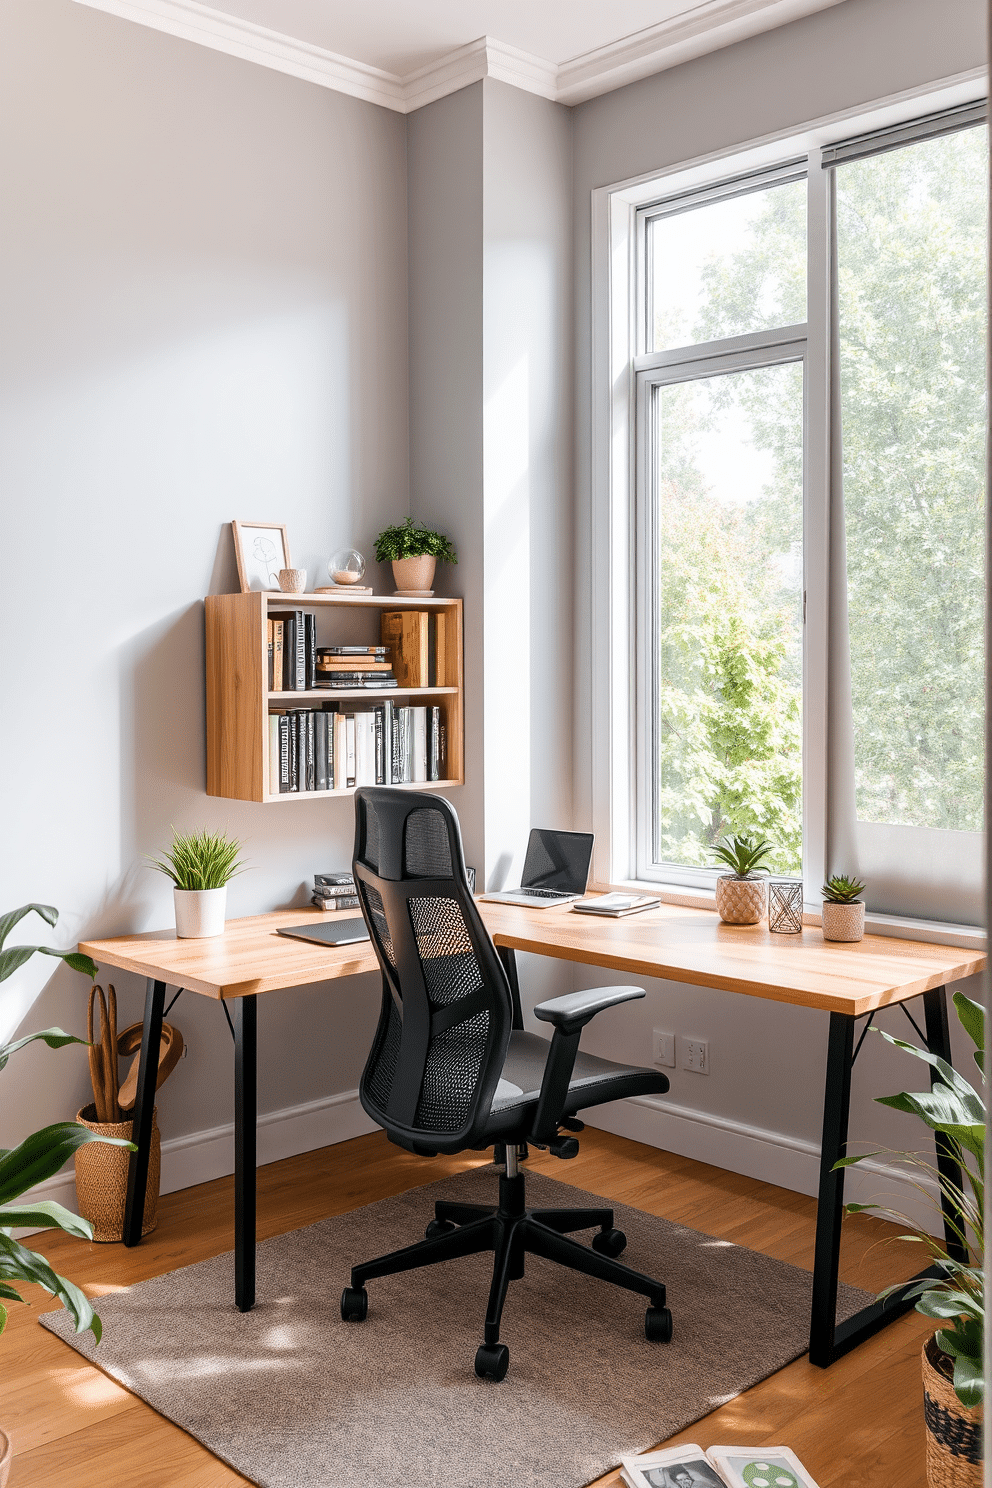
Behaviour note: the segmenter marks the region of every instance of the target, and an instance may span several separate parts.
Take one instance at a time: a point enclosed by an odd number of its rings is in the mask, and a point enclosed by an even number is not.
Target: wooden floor
[[[36,1324],[36,1308],[50,1310],[52,1301],[37,1288],[29,1288],[32,1308],[12,1306],[8,1329],[0,1343],[0,1421],[13,1440],[15,1455],[9,1488],[233,1488],[247,1481]],[[926,1488],[919,1354],[929,1324],[912,1312],[825,1372],[811,1367],[804,1357],[703,1419],[675,1440],[791,1446],[824,1488],[856,1481],[902,1488]],[[535,1154],[528,1166],[600,1194],[808,1268],[812,1266],[815,1203],[808,1198],[587,1128],[579,1157],[566,1165],[546,1154]],[[427,1160],[404,1154],[378,1133],[259,1169],[259,1238],[269,1237],[486,1161],[481,1157]],[[231,1249],[233,1179],[224,1179],[162,1198],[158,1229],[137,1248],[87,1245],[59,1234],[33,1237],[31,1244],[94,1297]],[[909,1274],[917,1262],[908,1245],[878,1243],[897,1233],[889,1226],[859,1217],[846,1222],[842,1278],[872,1291]],[[599,1488],[620,1484],[618,1474],[609,1474]],[[327,1279],[335,1295],[343,1279]]]

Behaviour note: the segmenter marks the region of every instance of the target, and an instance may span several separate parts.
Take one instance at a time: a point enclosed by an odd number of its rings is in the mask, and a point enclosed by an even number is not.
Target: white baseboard
[[[297,1154],[341,1142],[376,1129],[376,1125],[361,1108],[357,1090],[350,1090],[300,1105],[260,1115],[257,1124],[257,1159],[259,1167]],[[167,1194],[234,1173],[234,1127],[233,1123],[163,1141],[160,1193]],[[66,1170],[32,1190],[29,1198],[54,1200],[73,1210],[77,1209],[73,1171]],[[32,1233],[26,1230],[15,1232],[21,1235]]]
[[[820,1152],[816,1143],[683,1106],[658,1097],[646,1096],[615,1102],[581,1114],[587,1124],[669,1152],[813,1197],[818,1192]],[[873,1158],[845,1171],[845,1202],[880,1203],[898,1211],[908,1219],[936,1234],[940,1227],[936,1206],[936,1185],[925,1183],[930,1200],[908,1183],[904,1170]]]

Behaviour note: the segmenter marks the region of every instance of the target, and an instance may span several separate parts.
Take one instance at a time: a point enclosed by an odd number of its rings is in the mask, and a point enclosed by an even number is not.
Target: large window
[[[790,164],[647,203],[637,213],[635,457],[636,817],[631,869],[641,878],[705,883],[713,872],[712,845],[727,833],[756,832],[774,843],[774,869],[805,874],[813,894],[838,842],[850,859],[858,823],[975,834],[982,822],[984,449],[987,139],[974,108],[849,142]],[[829,825],[804,855],[804,827],[811,811]],[[816,616],[806,613],[813,570],[826,598]],[[807,319],[807,301],[830,309]],[[826,373],[810,381],[810,359]],[[813,752],[821,767],[803,770]]]

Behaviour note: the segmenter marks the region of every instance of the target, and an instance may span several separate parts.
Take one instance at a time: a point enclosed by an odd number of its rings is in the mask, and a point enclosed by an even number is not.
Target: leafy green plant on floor
[[[42,1256],[16,1241],[11,1234],[13,1228],[57,1228],[78,1238],[92,1240],[91,1223],[51,1200],[16,1203],[25,1192],[56,1174],[79,1147],[92,1140],[127,1146],[131,1143],[97,1136],[75,1122],[58,1122],[33,1133],[14,1149],[0,1149],[0,1299],[21,1302],[25,1301],[12,1283],[36,1283],[62,1302],[71,1315],[77,1332],[92,1331],[98,1343],[102,1332],[100,1320],[84,1293],[66,1278],[56,1273]],[[36,953],[56,957],[84,975],[95,977],[98,968],[88,956],[41,946],[4,946],[9,933],[22,918],[33,911],[54,928],[59,914],[54,907],[32,903],[0,916],[0,983],[8,978]],[[11,1055],[36,1040],[54,1049],[86,1042],[54,1027],[0,1046],[0,1071],[5,1067]],[[7,1310],[0,1301],[0,1333],[6,1325]]]
[[[185,891],[210,890],[224,887],[238,873],[245,871],[245,865],[239,861],[240,843],[222,833],[211,833],[206,830],[198,833],[180,834],[173,829],[173,841],[170,849],[164,852],[161,859],[149,858],[150,865],[172,879],[176,888]]]
[[[375,554],[377,561],[384,562],[404,559],[419,556],[432,556],[443,562],[457,563],[457,557],[453,545],[448,537],[409,517],[403,523],[386,527],[375,540]]]
[[[935,1334],[938,1347],[953,1361],[953,1388],[964,1407],[982,1405],[984,1397],[982,1358],[985,1317],[984,1274],[984,1162],[986,1107],[983,1095],[943,1059],[877,1029],[888,1042],[930,1065],[938,1074],[931,1090],[876,1098],[879,1103],[916,1116],[946,1142],[947,1150],[962,1172],[961,1186],[941,1172],[935,1163],[916,1153],[896,1153],[897,1162],[915,1174],[913,1186],[932,1203],[932,1185],[961,1217],[951,1224],[952,1239],[968,1253],[968,1260],[951,1257],[944,1237],[935,1237],[900,1212],[875,1204],[849,1203],[848,1213],[870,1212],[908,1226],[912,1232],[899,1238],[925,1246],[940,1276],[915,1283],[906,1295],[916,1297],[916,1311],[944,1324]],[[985,1012],[981,1006],[958,992],[952,997],[960,1022],[976,1047],[974,1057],[985,1084]],[[835,1167],[850,1166],[880,1154],[876,1152],[841,1159]],[[902,1290],[898,1284],[880,1293],[880,1299]]]

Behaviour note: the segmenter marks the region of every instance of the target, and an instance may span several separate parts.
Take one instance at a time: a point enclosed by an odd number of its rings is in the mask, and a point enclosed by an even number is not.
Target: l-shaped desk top
[[[536,911],[522,906],[479,903],[480,912],[497,946],[603,967],[629,975],[674,980],[857,1017],[984,970],[986,954],[950,946],[870,935],[857,944],[825,943],[818,927],[806,926],[800,935],[772,934],[766,926],[724,925],[712,911],[668,905],[617,920],[573,913],[567,905]],[[329,948],[277,935],[278,927],[330,918],[317,908],[276,912],[228,921],[225,935],[211,939],[179,940],[172,929],[79,944],[95,961],[219,999],[238,998],[375,970],[377,963],[370,943]]]

